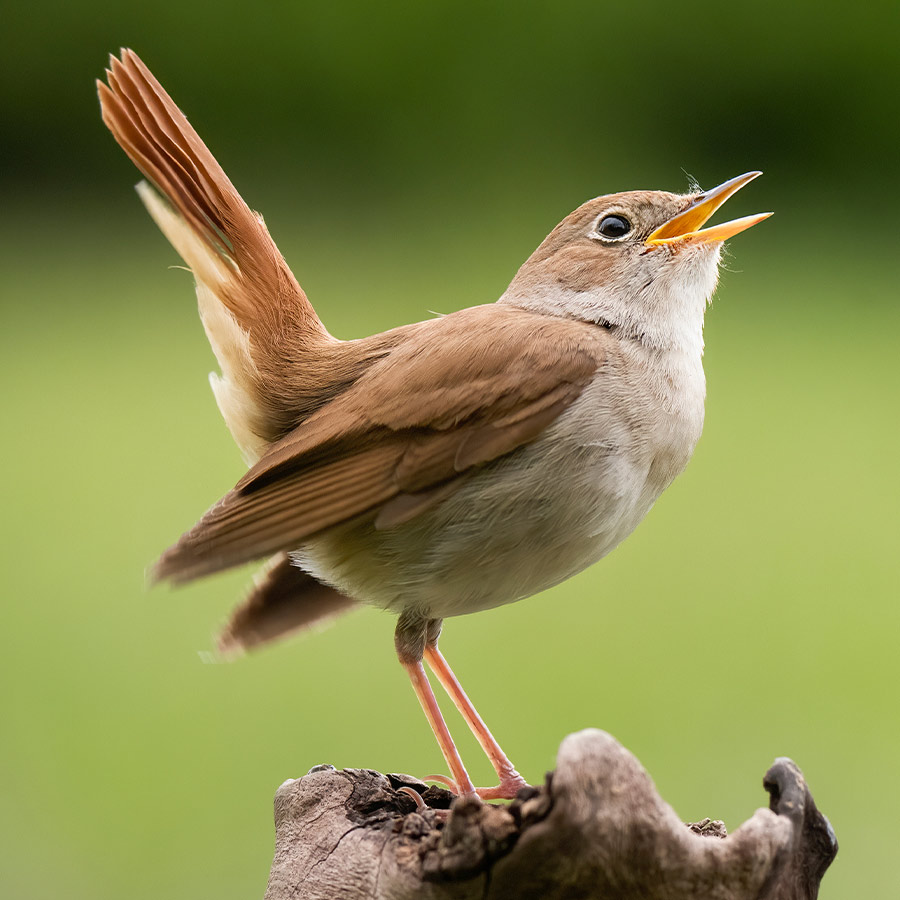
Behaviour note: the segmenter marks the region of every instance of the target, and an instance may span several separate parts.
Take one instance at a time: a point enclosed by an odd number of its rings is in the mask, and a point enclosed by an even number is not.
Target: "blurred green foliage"
[[[897,897],[898,712],[898,357],[896,41],[897,3],[827,4],[482,4],[117,4],[45,2],[6,12],[7,45],[0,57],[2,316],[4,596],[0,626],[0,765],[0,895],[18,899],[259,897],[271,855],[271,795],[278,784],[320,762],[424,773],[441,767],[438,752],[392,652],[390,616],[361,610],[325,633],[228,665],[204,665],[199,655],[250,573],[227,575],[177,593],[143,592],[143,567],[240,476],[241,466],[204,381],[214,362],[197,321],[188,278],[127,187],[138,177],[100,123],[92,85],[111,49],[134,46],[180,103],[271,230],[332,332],[347,338],[494,298],[553,223],[590,195],[635,187],[683,188],[683,168],[707,186],[754,167],[767,172],[728,207],[736,215],[774,208],[776,217],[734,241],[707,329],[708,425],[692,464],[630,540],[594,569],[537,599],[448,623],[442,646],[495,732],[528,779],[541,779],[563,734],[588,725],[607,728],[639,756],[682,817],[722,816],[732,829],[766,801],[758,781],[776,754],[798,761],[842,842],[822,897]],[[450,722],[478,781],[491,774],[456,716]]]
[[[768,172],[773,189],[823,188],[838,183],[898,199],[896,183],[885,185],[882,172],[896,168],[897,34],[900,9],[894,0],[871,0],[852,9],[829,3],[683,1],[677,5],[525,0],[516,4],[359,2],[305,3],[292,0],[254,4],[222,0],[212,9],[201,3],[133,4],[39,0],[5,13],[9,41],[0,57],[0,140],[8,159],[2,179],[84,184],[99,179],[117,153],[96,124],[94,97],[85,87],[100,73],[107,53],[127,44],[137,50],[165,84],[176,88],[180,103],[213,146],[251,171],[288,171],[308,190],[324,182],[333,204],[333,180],[343,185],[342,199],[350,201],[362,190],[409,193],[428,183],[443,201],[465,181],[531,191],[536,175],[557,197],[561,187],[588,175],[595,194],[624,186],[676,186],[681,165],[703,181],[751,164]]]

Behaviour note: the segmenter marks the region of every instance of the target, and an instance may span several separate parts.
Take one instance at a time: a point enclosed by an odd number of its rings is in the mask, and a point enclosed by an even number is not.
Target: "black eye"
[[[612,239],[620,238],[628,234],[631,230],[631,226],[627,219],[619,215],[608,215],[603,218],[597,227],[598,234],[605,238]]]

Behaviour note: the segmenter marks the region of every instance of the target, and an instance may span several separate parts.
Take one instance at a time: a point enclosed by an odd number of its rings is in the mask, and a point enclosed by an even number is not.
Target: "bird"
[[[761,173],[754,170],[703,192],[630,191],[595,197],[566,216],[523,263],[500,299],[355,340],[338,340],[328,332],[257,214],[249,208],[187,119],[136,53],[123,48],[97,83],[103,121],[145,178],[136,188],[149,213],[193,273],[200,316],[221,371],[209,376],[216,402],[249,470],[152,567],[150,580],[181,584],[253,561],[266,562],[219,638],[219,651],[232,657],[365,604],[396,613],[395,646],[451,774],[435,777],[458,795],[510,800],[526,785],[461,686],[437,645],[444,620],[528,598],[573,576],[605,556],[632,532],[689,460],[702,431],[706,387],[702,362],[704,313],[715,290],[723,242],[772,214],[762,213],[703,228],[722,203]],[[447,692],[498,774],[498,785],[475,788],[439,709],[424,663]]]

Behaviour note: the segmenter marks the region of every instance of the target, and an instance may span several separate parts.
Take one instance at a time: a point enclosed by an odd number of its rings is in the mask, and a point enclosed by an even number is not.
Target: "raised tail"
[[[271,238],[261,217],[248,207],[189,122],[135,52],[123,48],[120,59],[111,56],[106,83],[97,81],[103,120],[120,145],[153,186],[141,182],[137,190],[152,217],[195,275],[201,318],[223,374],[211,376],[214,393],[225,420],[248,462],[254,462],[268,443],[280,437],[302,417],[289,388],[295,379],[287,375],[334,343]]]

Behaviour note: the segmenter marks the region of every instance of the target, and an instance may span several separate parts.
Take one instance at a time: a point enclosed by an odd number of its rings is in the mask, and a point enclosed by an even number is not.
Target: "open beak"
[[[685,210],[670,219],[650,234],[645,243],[647,247],[652,248],[660,246],[687,243],[705,243],[723,241],[771,216],[771,212],[753,215],[737,219],[705,229],[701,227],[727,199],[762,173],[757,170],[734,178],[700,195],[694,203]]]

